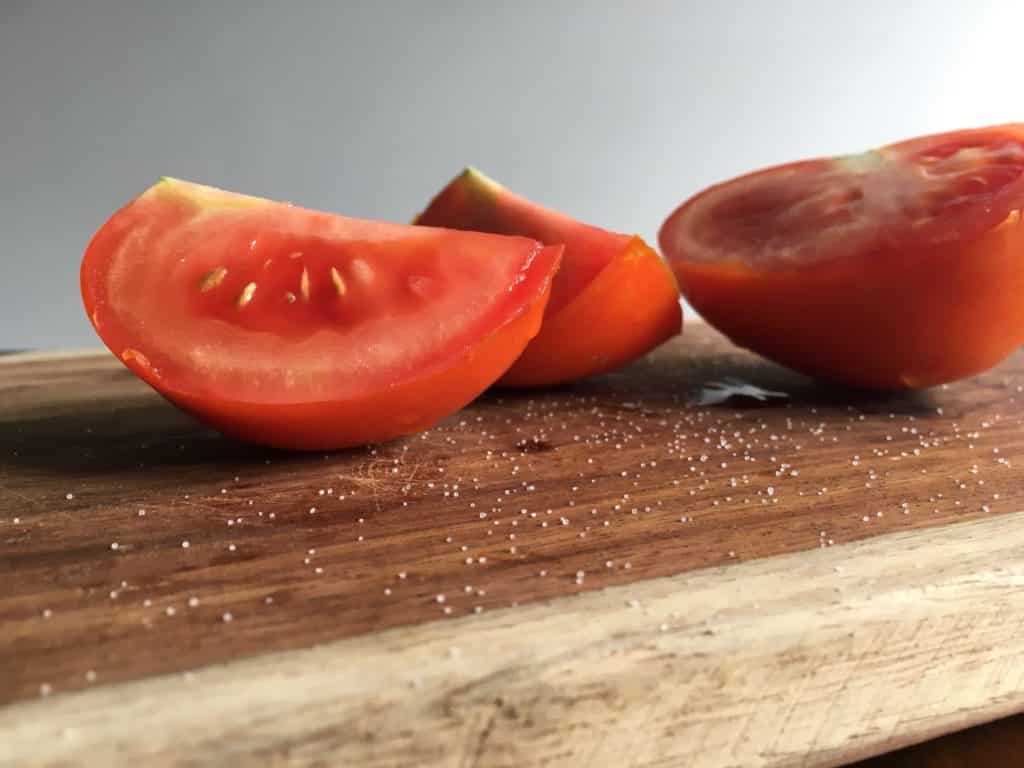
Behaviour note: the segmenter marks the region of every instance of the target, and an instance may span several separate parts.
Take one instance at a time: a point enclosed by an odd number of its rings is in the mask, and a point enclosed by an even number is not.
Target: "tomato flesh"
[[[1024,199],[1024,127],[1000,126],[913,139],[856,156],[805,161],[763,170],[713,187],[688,200],[667,219],[659,234],[660,245],[674,268],[684,296],[704,318],[742,345],[802,372],[857,386],[888,389],[927,386],[957,379],[992,366],[1024,341],[1024,270],[1019,265],[1024,239],[1019,222]]]
[[[84,256],[81,275],[84,303],[95,328],[114,353],[161,393],[229,434],[282,447],[331,448],[387,439],[428,426],[470,401],[505,371],[536,331],[561,252],[532,240],[380,223],[344,218],[174,180],[164,180],[128,204],[97,232]],[[282,412],[319,413],[301,429],[282,432]],[[375,402],[384,405],[378,412],[360,414],[342,405]],[[432,391],[415,383],[444,381],[445,391]]]
[[[499,383],[506,386],[542,386],[565,383],[613,370],[646,353],[681,330],[682,317],[676,280],[664,260],[638,237],[611,232],[578,221],[515,194],[475,169],[468,169],[442,190],[415,221],[425,225],[530,237],[549,244],[564,244],[565,251],[540,333]]]

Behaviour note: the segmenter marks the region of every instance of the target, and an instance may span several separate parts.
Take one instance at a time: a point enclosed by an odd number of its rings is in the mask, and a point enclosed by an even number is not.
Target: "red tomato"
[[[672,264],[685,297],[701,315],[737,343],[796,370],[854,386],[888,389],[930,386],[980,372],[999,362],[1024,341],[1024,233],[1019,214],[1024,202],[1024,126],[1012,125],[926,136],[858,155],[805,161],[763,170],[710,188],[687,201],[665,221],[659,235],[660,246]]]
[[[466,404],[504,373],[539,328],[561,250],[526,239],[389,224],[345,218],[166,178],[121,209],[94,235],[82,262],[81,285],[86,311],[104,342],[127,366],[175,404],[228,435],[263,444],[296,449],[330,449],[385,440],[426,428]]]
[[[555,279],[541,331],[499,383],[508,386],[540,386],[568,382],[613,370],[642,355],[680,331],[682,319],[678,287],[665,261],[638,237],[606,231],[545,208],[511,192],[478,171],[469,168],[439,193],[416,221],[425,225],[530,237],[549,244],[565,244],[564,258]]]

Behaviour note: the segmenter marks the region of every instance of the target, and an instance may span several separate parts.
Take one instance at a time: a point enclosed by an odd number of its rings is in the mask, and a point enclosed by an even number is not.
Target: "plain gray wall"
[[[62,347],[98,344],[81,308],[77,279],[79,260],[90,236],[111,212],[165,174],[363,217],[408,220],[461,166],[475,164],[517,191],[595,224],[652,237],[665,214],[702,186],[759,166],[811,155],[851,152],[915,134],[1024,118],[1020,53],[1024,2],[793,0],[789,2],[600,2],[467,0],[458,2],[323,2],[0,0],[0,347]]]

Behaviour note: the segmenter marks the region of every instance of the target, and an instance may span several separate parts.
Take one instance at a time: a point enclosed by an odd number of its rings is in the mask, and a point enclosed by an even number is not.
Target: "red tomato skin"
[[[520,282],[508,291],[521,305],[517,312],[492,332],[418,374],[348,399],[289,402],[254,402],[231,398],[231,393],[185,388],[161,374],[119,328],[111,305],[117,299],[106,294],[104,278],[113,257],[139,219],[135,199],[111,217],[94,235],[85,253],[80,270],[80,283],[85,311],[102,340],[121,362],[170,402],[225,435],[248,442],[292,450],[334,450],[372,443],[380,443],[427,429],[469,403],[489,387],[506,371],[539,330],[563,249],[559,246],[539,247]],[[170,199],[167,204],[147,202],[146,218],[153,226],[176,221],[190,202]]]
[[[999,206],[980,207],[974,217],[966,207],[957,208],[947,221],[937,221],[926,231],[905,227],[879,233],[857,252],[803,266],[759,269],[738,261],[715,262],[692,259],[674,245],[674,230],[705,196],[727,189],[732,183],[829,164],[833,158],[819,158],[767,168],[708,188],[685,202],[666,219],[659,232],[659,244],[669,260],[683,295],[697,313],[737,344],[799,372],[845,386],[878,390],[901,390],[934,386],[980,373],[997,364],[1024,343],[1024,230],[1021,223],[1022,179],[1006,186],[995,198]],[[966,141],[1024,140],[1024,125],[1003,125],[914,138],[880,148],[875,154],[895,161]]]
[[[469,168],[440,192],[416,219],[417,224],[529,237],[549,244],[564,243],[565,251],[541,330],[498,384],[509,387],[540,387],[562,384],[612,371],[643,355],[682,331],[682,312],[676,280],[664,259],[637,236],[614,233],[576,220],[516,195],[479,172]]]
[[[977,374],[999,363],[1024,341],[1024,269],[1020,268],[1024,245],[1024,233],[1018,213],[970,244],[952,243],[822,263],[803,269],[756,271],[744,266],[675,262],[675,271],[684,295],[696,311],[736,343],[804,374],[859,388],[895,390],[934,386]]]
[[[502,387],[539,387],[570,382],[613,371],[646,354],[681,331],[682,313],[677,284],[664,260],[638,237],[632,237],[624,248],[562,311],[546,317],[539,333],[499,381]]]

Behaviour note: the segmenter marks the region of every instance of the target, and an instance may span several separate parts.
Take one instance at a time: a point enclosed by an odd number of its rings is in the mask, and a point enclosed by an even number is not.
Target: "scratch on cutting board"
[[[490,711],[487,719],[477,738],[472,760],[469,765],[469,768],[479,768],[486,748],[487,742],[494,728],[498,716],[501,710],[503,703],[501,699],[495,699],[493,708]]]
[[[374,459],[362,465],[354,473],[339,473],[335,476],[341,481],[350,483],[359,489],[369,491],[376,511],[382,511],[382,497],[396,493],[403,487],[412,483],[425,463],[421,461],[406,462],[406,454],[402,451],[397,464],[381,459]],[[397,466],[410,468],[404,472],[396,474],[392,471]]]

